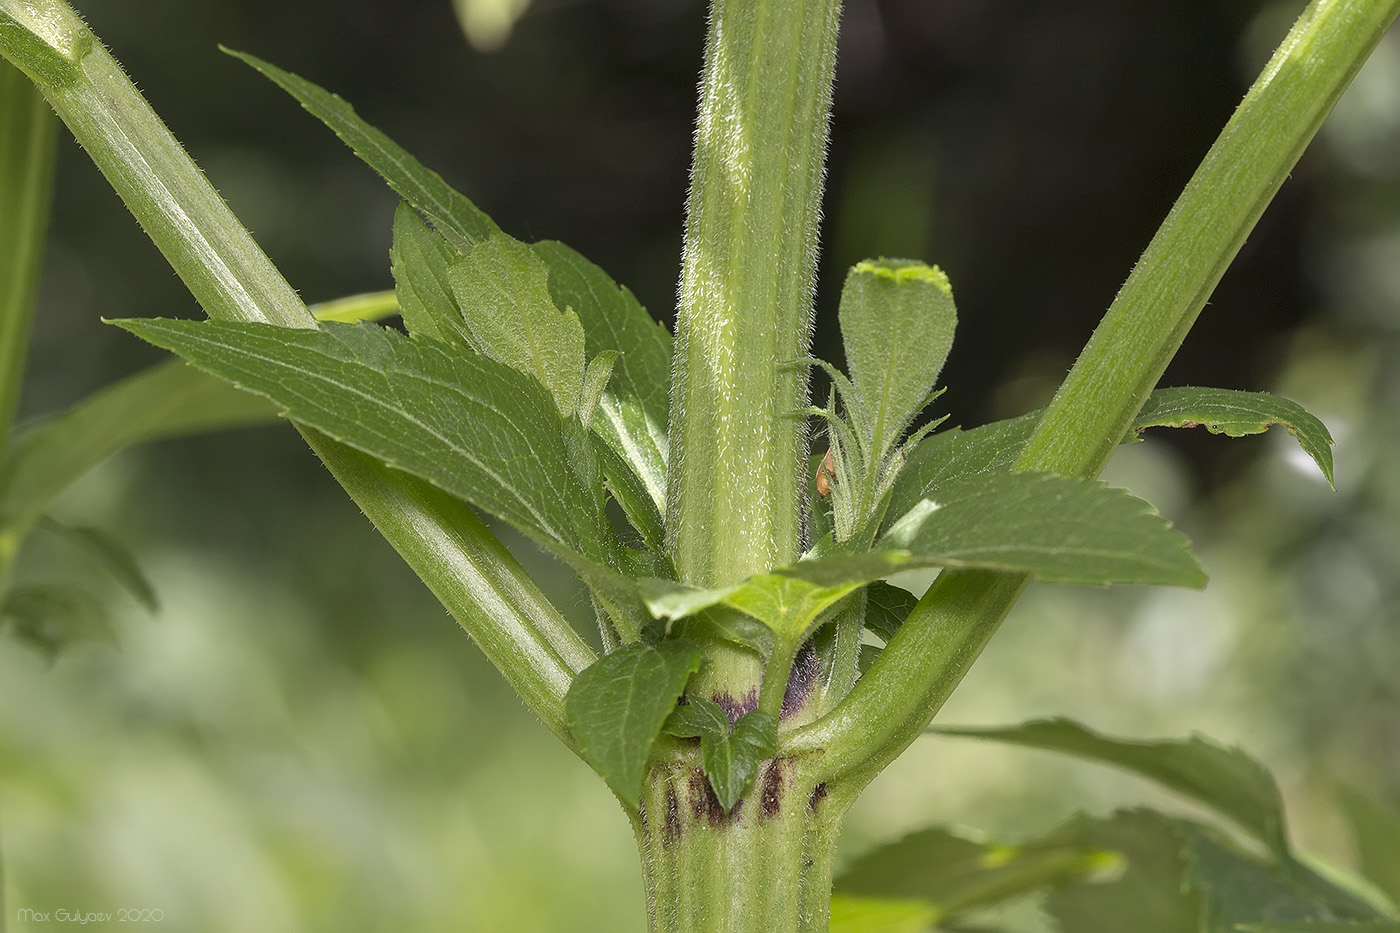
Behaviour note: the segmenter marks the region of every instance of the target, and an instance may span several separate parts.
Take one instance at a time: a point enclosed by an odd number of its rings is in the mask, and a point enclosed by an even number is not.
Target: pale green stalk
[[[1313,0],[1274,55],[1217,140],[1138,263],[1040,423],[1017,468],[1093,478],[1099,473],[1175,352],[1224,271],[1332,107],[1400,10],[1400,0]],[[918,736],[965,674],[1025,586],[1025,576],[982,572],[944,572],[932,586],[879,659],[832,714],[791,736],[785,746],[793,751],[826,748],[825,773],[861,784],[874,776]]]
[[[101,44],[62,0],[0,0],[0,53],[26,71],[213,319],[268,322],[295,327],[314,327],[313,316],[231,212]],[[573,674],[595,659],[592,652],[470,510],[440,492],[311,431],[303,431],[308,443],[419,576],[423,578],[531,708],[556,735],[569,742],[562,700]]]

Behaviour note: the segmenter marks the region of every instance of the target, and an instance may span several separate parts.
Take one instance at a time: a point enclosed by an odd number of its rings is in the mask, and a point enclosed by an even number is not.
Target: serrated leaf
[[[1367,878],[1383,890],[1395,904],[1400,905],[1400,812],[1377,804],[1372,800],[1352,790],[1344,788],[1339,791],[1340,808],[1352,831],[1362,870]]]
[[[1265,393],[1198,387],[1177,387],[1155,390],[1134,421],[1132,430],[1138,433],[1155,426],[1180,427],[1204,426],[1211,433],[1234,437],[1262,433],[1273,425],[1283,425],[1317,465],[1329,483],[1333,485],[1332,437],[1322,422],[1295,402]]]
[[[97,560],[110,575],[134,598],[151,613],[159,611],[159,602],[154,589],[133,555],[118,541],[102,530],[90,527],[73,527],[46,516],[42,519],[44,528],[69,540]]]
[[[1090,481],[1035,473],[989,474],[939,490],[935,499],[924,499],[898,518],[876,542],[877,549],[903,550],[930,564],[1027,572],[1046,582],[1097,584],[1142,583],[1204,586],[1207,578],[1189,549],[1188,540],[1157,515],[1149,504],[1123,491]]]
[[[64,648],[81,641],[115,642],[115,636],[103,606],[87,593],[69,586],[41,584],[15,587],[8,592],[0,604],[0,620],[6,629],[40,651],[51,659]]]
[[[348,102],[307,80],[248,54],[224,48],[225,52],[245,62],[295,97],[305,109],[327,124],[358,156],[387,181],[391,188],[429,218],[437,230],[458,250],[465,253],[477,242],[498,231],[496,224],[463,195],[451,187],[435,172],[428,169],[384,134],[360,118]]]
[[[905,260],[884,259],[858,263],[847,276],[841,296],[839,318],[851,380],[859,399],[847,399],[853,426],[865,442],[871,465],[877,467],[923,407],[951,348],[956,326],[956,311],[947,277],[937,268]]]
[[[550,390],[562,415],[577,413],[585,373],[585,344],[582,326],[575,312],[557,309],[548,289],[548,268],[530,247],[503,234],[494,232],[451,266],[448,273],[455,302],[461,308],[466,339],[472,348],[521,372],[529,374]]]
[[[1288,851],[1282,802],[1276,782],[1266,768],[1238,748],[1226,748],[1198,735],[1186,740],[1145,741],[1110,737],[1065,718],[1032,721],[1013,727],[989,729],[954,727],[933,727],[928,731],[943,735],[968,737],[1065,753],[1128,770],[1201,803],[1229,819],[1280,854]]]
[[[590,359],[610,349],[620,354],[592,426],[640,477],[659,515],[666,509],[667,439],[672,338],[667,329],[655,322],[628,289],[618,286],[604,271],[564,244],[546,240],[531,247],[549,269],[548,287],[557,308],[569,307],[577,314],[585,334],[586,352]]]
[[[410,333],[450,342],[454,336],[465,337],[461,313],[452,294],[448,271],[451,264],[460,254],[424,222],[408,201],[401,201],[395,212],[391,253],[391,269],[396,283],[396,293],[405,325]]]
[[[1154,390],[1122,441],[1138,441],[1141,432],[1151,427],[1187,427],[1202,424],[1232,436],[1262,432],[1272,424],[1284,424],[1332,483],[1331,437],[1320,421],[1293,402],[1264,393],[1186,387]],[[1043,409],[968,430],[949,428],[927,437],[913,448],[893,487],[884,523],[886,527],[924,498],[936,495],[941,488],[991,472],[1009,472],[1042,416]]]
[[[196,366],[272,399],[292,418],[499,516],[546,545],[553,544],[598,564],[608,563],[614,546],[601,512],[601,476],[591,478],[579,469],[588,452],[576,422],[563,420],[546,390],[531,378],[493,360],[425,338],[412,338],[372,325],[327,324],[316,330],[284,328],[265,324],[134,319],[113,322],[155,344],[178,352]]]
[[[937,910],[924,901],[864,898],[838,894],[831,899],[830,933],[925,933],[937,921]]]
[[[888,642],[903,623],[918,601],[918,597],[906,590],[883,581],[875,581],[869,585],[866,591],[867,601],[864,626]]]
[[[968,909],[1016,897],[1053,883],[1099,871],[1105,866],[1105,854],[1094,847],[1055,839],[1013,845],[969,839],[940,828],[917,832],[855,860],[834,882],[834,889],[844,895],[889,899],[918,899],[934,906],[938,920]]]
[[[1146,809],[1117,812],[1105,820],[1080,815],[1052,833],[1051,837],[1116,853],[1123,863],[1121,871],[1107,880],[1091,878],[1073,879],[1050,890],[1043,905],[1046,912],[1055,919],[1061,933],[1196,933],[1201,907],[1197,894],[1183,890],[1185,836],[1181,822]]]
[[[662,730],[668,734],[685,738],[698,738],[706,734],[727,735],[731,727],[728,716],[720,705],[707,697],[697,696],[686,697],[686,703],[679,705],[668,717]]]
[[[576,677],[565,698],[565,711],[571,732],[587,761],[630,808],[637,809],[648,755],[652,745],[674,708],[689,678],[699,669],[703,656],[698,648],[686,642],[667,640],[654,645],[639,643],[627,645],[593,663]]]
[[[753,710],[740,717],[731,730],[721,733],[707,731],[701,735],[701,754],[703,769],[719,802],[725,812],[730,811],[751,784],[761,761],[773,755],[776,749],[777,731],[776,723],[771,715],[759,710]]]
[[[22,428],[5,461],[3,490],[0,494],[0,522],[12,527],[25,525],[37,518],[58,493],[116,451],[130,445],[227,428],[276,423],[277,409],[265,400],[176,360],[159,364],[106,387],[64,411]]]

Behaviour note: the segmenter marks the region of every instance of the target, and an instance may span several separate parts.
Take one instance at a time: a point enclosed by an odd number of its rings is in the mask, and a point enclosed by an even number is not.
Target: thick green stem
[[[834,850],[848,803],[831,799],[806,763],[783,757],[763,764],[752,791],[728,814],[722,811],[696,761],[681,759],[662,764],[650,773],[644,788],[642,813],[634,823],[646,879],[650,928],[655,933],[815,933],[827,931]]]
[[[809,348],[817,232],[840,0],[714,0],[707,43],[686,234],[673,375],[669,469],[668,545],[681,580],[701,586],[725,584],[798,558],[805,440],[803,420],[794,416],[806,397],[806,369],[792,363],[806,357]]]
[[[1142,257],[1053,402],[1018,463],[1017,468],[1091,477],[1098,474],[1175,352],[1221,275],[1335,102],[1400,11],[1400,0],[1314,0],[1275,54],[1203,162]],[[1007,613],[1027,581],[1024,576],[979,572],[945,572],[930,588],[892,642],[844,702],[828,716],[791,735],[783,747],[789,751],[826,747],[828,776],[861,783],[872,778],[912,742],[945,701]]]
[[[23,73],[0,61],[0,451],[6,445],[17,409],[35,300],[47,232],[54,166],[57,123],[49,106]]]
[[[62,0],[0,0],[0,51],[31,77],[211,317],[224,320],[261,321],[296,327],[315,326],[312,315],[231,212],[100,43]],[[422,483],[311,431],[302,431],[314,451],[517,690],[529,706],[558,736],[568,736],[562,701],[573,673],[593,660],[593,654],[470,509]]]

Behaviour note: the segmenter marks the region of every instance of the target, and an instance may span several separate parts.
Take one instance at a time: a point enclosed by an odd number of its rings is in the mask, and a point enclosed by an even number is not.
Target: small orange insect
[[[822,460],[815,475],[815,488],[819,497],[825,498],[831,493],[831,484],[834,479],[834,460],[832,451],[829,447]]]

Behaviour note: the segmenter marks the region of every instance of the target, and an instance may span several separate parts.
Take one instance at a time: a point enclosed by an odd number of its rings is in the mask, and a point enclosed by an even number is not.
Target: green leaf
[[[834,889],[844,895],[897,900],[918,899],[933,906],[938,920],[967,909],[995,903],[1068,879],[1100,871],[1112,862],[1103,851],[1073,841],[1065,842],[1055,839],[1012,845],[968,839],[944,829],[930,829],[915,833],[857,859],[835,880]]]
[[[10,527],[28,525],[44,511],[58,493],[116,451],[130,445],[223,429],[277,422],[277,410],[265,400],[176,360],[155,366],[108,386],[63,412],[23,428],[5,460],[3,489],[0,493],[0,521]]]
[[[132,554],[121,543],[105,532],[95,528],[69,526],[49,516],[45,516],[42,523],[44,528],[69,540],[97,560],[118,583],[149,612],[156,613],[159,609],[159,602],[153,587]]]
[[[578,416],[584,427],[589,428],[613,373],[620,353],[614,350],[605,350],[593,357],[588,363],[584,373],[583,383],[578,402]]]
[[[563,420],[547,392],[532,379],[486,357],[423,338],[410,338],[374,325],[324,324],[318,331],[259,324],[134,319],[114,322],[151,342],[181,354],[198,367],[272,399],[288,416],[499,516],[545,544],[553,543],[600,565],[611,560],[612,541],[601,511],[601,477],[587,476],[587,448],[576,422]]]
[[[1400,812],[1380,805],[1353,790],[1342,788],[1339,792],[1340,809],[1351,828],[1362,870],[1366,876],[1386,893],[1395,904],[1400,905]]]
[[[773,716],[761,710],[752,710],[739,718],[731,729],[722,734],[707,730],[701,737],[701,753],[703,769],[724,811],[729,812],[751,784],[761,761],[773,755],[776,749],[777,727]]]
[[[1304,889],[1276,867],[1264,864],[1235,850],[1199,829],[1189,829],[1187,882],[1191,889],[1200,892],[1203,905],[1200,928],[1205,933],[1233,933],[1241,924],[1253,922],[1295,922],[1311,920],[1337,920],[1345,918],[1315,892]]]
[[[327,124],[361,159],[382,176],[396,192],[429,218],[437,230],[459,251],[465,253],[475,244],[498,230],[496,224],[470,201],[381,132],[360,118],[349,103],[313,83],[250,55],[224,48],[225,52],[243,61],[277,84],[299,101],[304,108]]]
[[[937,920],[937,911],[931,904],[917,900],[897,900],[866,898],[837,894],[831,900],[830,933],[925,933]]]
[[[1275,423],[1284,425],[1316,463],[1330,483],[1332,479],[1331,438],[1323,424],[1295,403],[1264,393],[1186,387],[1159,389],[1152,393],[1123,439],[1124,443],[1138,440],[1142,431],[1156,426],[1185,427],[1203,424],[1214,431],[1232,436],[1262,432]],[[1043,409],[969,430],[950,428],[929,436],[914,447],[894,484],[885,524],[890,524],[924,498],[935,497],[941,488],[990,472],[1009,472],[1044,413]]]
[[[1332,437],[1323,423],[1295,402],[1269,394],[1212,388],[1177,387],[1155,390],[1133,422],[1132,430],[1139,434],[1147,428],[1156,426],[1185,427],[1205,426],[1209,432],[1234,437],[1262,433],[1275,424],[1284,426],[1317,465],[1329,483],[1333,485]]]
[[[906,590],[882,581],[874,581],[867,589],[867,604],[864,625],[887,642],[903,623],[918,601],[918,597]]]
[[[699,668],[703,655],[697,647],[684,641],[668,640],[652,645],[637,643],[628,645],[596,661],[576,677],[565,698],[565,711],[569,727],[585,758],[626,805],[635,810],[639,805],[641,786],[650,749],[673,710],[688,680]]]
[[[876,548],[905,550],[926,565],[988,568],[1030,573],[1045,582],[1098,584],[1143,583],[1204,586],[1207,578],[1189,549],[1189,543],[1142,500],[1101,483],[1044,474],[990,474],[938,490],[935,499],[924,499],[897,519],[876,542]]]
[[[82,641],[115,642],[115,636],[103,606],[87,593],[71,587],[59,585],[31,585],[12,588],[0,605],[0,626],[37,649],[51,659],[61,650]]]
[[[800,578],[794,574],[803,568],[800,564],[773,573],[756,575],[730,587],[702,590],[675,581],[652,579],[640,581],[641,594],[649,609],[658,619],[679,620],[715,606],[728,607],[760,621],[785,643],[799,641],[819,618],[866,581],[857,579],[825,585]]]
[[[395,281],[398,302],[402,309],[404,323],[410,333],[449,342],[456,336],[464,337],[461,311],[452,293],[448,269],[459,253],[426,224],[408,201],[401,201],[395,212],[391,253],[391,268]]]
[[[1019,726],[996,729],[933,727],[929,731],[937,734],[969,737],[1064,753],[1129,770],[1199,802],[1236,823],[1279,854],[1288,853],[1281,797],[1274,779],[1265,768],[1238,748],[1224,748],[1199,735],[1186,740],[1142,741],[1109,737],[1065,718],[1031,721]]]
[[[950,285],[940,269],[905,260],[883,259],[858,263],[847,275],[840,302],[839,318],[851,380],[859,398],[846,400],[853,426],[865,442],[871,468],[878,468],[927,401],[952,345],[957,318]]]
[[[671,713],[664,724],[663,731],[671,735],[686,738],[698,738],[705,734],[727,735],[732,727],[727,715],[719,704],[706,697],[697,695],[686,698],[686,703],[678,706]]]
[[[628,289],[618,286],[604,271],[564,244],[545,240],[532,247],[549,269],[549,289],[557,308],[570,308],[577,314],[584,330],[586,351],[590,359],[608,350],[621,353],[600,403],[600,408],[592,426],[639,476],[660,515],[666,507],[669,396],[672,338],[667,329],[655,322]]]
[[[646,546],[659,556],[664,549],[664,529],[662,516],[643,481],[607,441],[595,433],[596,444],[594,448],[608,491],[623,510],[630,524],[638,532]]]
[[[548,267],[528,246],[500,233],[492,234],[449,268],[449,281],[464,320],[466,340],[474,349],[538,380],[550,390],[562,415],[577,413],[585,368],[584,332],[576,313],[557,309],[548,289]]]
[[[1074,878],[1050,890],[1044,902],[1044,910],[1056,920],[1061,933],[1196,933],[1201,908],[1199,896],[1183,889],[1185,837],[1181,822],[1149,810],[1118,811],[1106,820],[1080,815],[1050,835],[1057,838],[1116,853],[1123,863],[1121,871],[1107,878]]]

